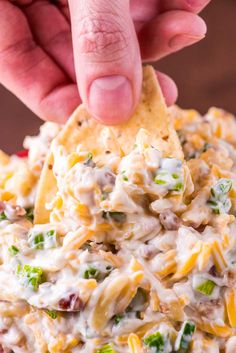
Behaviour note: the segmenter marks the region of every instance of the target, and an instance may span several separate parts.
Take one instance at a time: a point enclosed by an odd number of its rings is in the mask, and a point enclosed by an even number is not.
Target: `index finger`
[[[0,4],[0,72],[1,72],[0,81],[3,85],[19,98],[33,111],[39,116],[46,120],[53,120],[59,122],[65,121],[77,106],[80,102],[76,85],[71,83],[68,77],[46,53],[43,49],[36,44],[33,38],[25,16],[19,8],[7,1],[1,1]]]

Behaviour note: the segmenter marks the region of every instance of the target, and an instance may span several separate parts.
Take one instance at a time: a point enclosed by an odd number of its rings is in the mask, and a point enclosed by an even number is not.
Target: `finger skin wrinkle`
[[[32,37],[28,29],[28,24],[26,19],[22,13],[20,9],[13,5],[8,1],[4,0],[0,0],[0,52],[8,48],[8,47],[16,45],[19,42],[23,41],[27,38],[32,38]]]
[[[12,55],[14,53],[15,55],[22,54],[26,54],[30,52],[36,48],[37,46],[35,42],[32,37],[29,36],[28,38],[25,38],[17,42],[13,43],[9,45],[4,48],[1,48],[0,53],[0,60],[2,56],[3,58],[7,57],[8,55]]]
[[[25,64],[22,68],[22,65],[14,65],[15,71],[19,79],[23,75],[28,75],[32,69],[33,69],[38,65],[47,58],[44,54],[40,55],[37,50],[37,45],[32,38],[25,38],[19,42],[11,45],[6,48],[0,52],[0,68],[4,70],[4,67],[6,67],[6,71],[10,65],[12,65],[14,60],[14,64],[18,61],[23,62],[25,58],[29,55],[34,59],[30,61],[25,60]],[[37,51],[37,55],[33,54]]]
[[[36,44],[32,38],[26,38],[17,43],[10,45],[6,48],[0,52],[0,70],[6,70],[5,72],[10,70],[11,66],[14,67],[15,73],[17,73],[18,79],[22,76],[26,76],[29,75],[30,71],[37,67],[40,63],[46,59],[46,55],[39,55],[38,48]],[[23,62],[28,55],[29,55],[34,59],[29,62],[25,60],[25,66],[17,65],[17,62]]]
[[[114,58],[119,59],[119,52],[121,56],[125,50],[128,46],[128,39],[126,35],[121,26],[114,22],[102,19],[92,18],[87,17],[81,21],[79,27],[77,35],[78,39],[79,50],[82,55],[87,54],[97,55],[100,59],[102,56],[105,60],[109,60]]]
[[[68,82],[65,80],[60,81],[62,82],[55,82],[55,84],[51,86],[49,90],[45,92],[44,92],[43,96],[40,97],[39,106],[43,106],[46,100],[50,99],[50,96],[58,91],[59,91],[64,88],[68,86]]]
[[[70,30],[64,30],[57,33],[57,34],[51,37],[51,38],[44,42],[44,47],[49,47],[58,45],[62,44],[66,42],[70,42],[71,40],[71,34]]]
[[[70,26],[62,13],[60,9],[48,2],[42,1],[38,1],[30,5],[24,12],[27,18],[30,27],[37,44],[45,50],[48,56],[50,56],[54,61],[67,75],[75,83],[75,74],[73,58],[72,39],[71,30]]]
[[[18,79],[19,77],[20,79],[22,75],[22,77],[24,76],[26,77],[31,74],[29,73],[32,71],[38,66],[42,63],[47,60],[47,57],[43,55],[42,56],[38,56],[36,60],[30,64],[26,66],[25,66],[23,70],[20,71],[22,72],[17,72]]]
[[[39,70],[42,76],[49,69],[49,65],[52,65],[52,63],[47,55],[45,55],[45,52],[39,48],[32,38],[25,39],[15,44],[10,46],[0,53],[0,70],[2,73],[1,77],[3,81],[14,75],[15,78],[16,76],[19,83],[20,81],[26,90],[41,84],[37,80],[40,78],[35,73]],[[53,81],[53,88],[51,88],[52,84],[49,84],[49,92],[55,87],[67,81],[64,74],[58,71],[57,79]],[[48,94],[48,90],[42,90],[44,96]],[[32,76],[34,78],[32,81]]]

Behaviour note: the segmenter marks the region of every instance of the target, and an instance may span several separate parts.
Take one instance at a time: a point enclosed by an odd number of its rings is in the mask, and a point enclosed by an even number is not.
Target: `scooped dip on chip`
[[[43,126],[38,137],[26,137],[25,146],[29,151],[28,155],[10,156],[0,152],[0,352],[31,353],[236,353],[236,347],[236,195],[236,122],[234,116],[212,107],[204,117],[194,110],[182,110],[175,106],[167,110],[153,68],[144,67],[142,96],[139,107],[129,122],[117,127],[105,127],[92,119],[84,106],[80,106],[64,126],[48,123]]]

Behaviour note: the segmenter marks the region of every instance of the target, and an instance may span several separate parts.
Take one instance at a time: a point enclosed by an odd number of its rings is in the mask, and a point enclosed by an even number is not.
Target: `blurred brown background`
[[[185,108],[195,108],[199,110],[203,113],[212,105],[224,108],[236,114],[236,4],[236,0],[212,0],[211,4],[206,8],[202,14],[208,25],[208,33],[206,39],[199,44],[184,50],[159,62],[157,66],[159,70],[167,73],[175,79],[179,88],[179,97],[178,104]],[[36,117],[13,96],[2,87],[0,85],[0,115],[1,119],[0,138],[0,148],[12,153],[21,148],[23,138],[27,134],[36,134],[41,121]]]

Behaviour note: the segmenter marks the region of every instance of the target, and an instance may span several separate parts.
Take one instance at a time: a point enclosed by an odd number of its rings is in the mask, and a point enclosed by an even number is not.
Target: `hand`
[[[18,0],[14,2],[7,0],[0,0],[0,82],[18,97],[41,118],[61,122],[65,121],[82,100],[94,116],[105,123],[112,124],[121,122],[129,117],[136,106],[140,95],[142,75],[141,62],[157,60],[196,42],[205,37],[206,27],[204,21],[196,14],[211,0],[73,0],[69,0],[69,8],[66,0]],[[172,104],[177,96],[177,90],[173,81],[164,74],[157,73],[167,104]],[[71,28],[73,40],[74,56],[72,47]],[[80,92],[78,95],[77,84]]]

